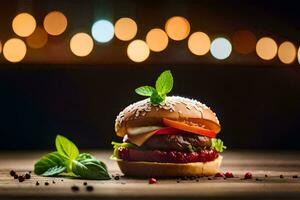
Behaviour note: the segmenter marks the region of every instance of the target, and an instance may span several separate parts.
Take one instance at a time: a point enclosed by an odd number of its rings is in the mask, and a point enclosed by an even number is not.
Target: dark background
[[[115,39],[108,44],[96,46],[91,55],[79,59],[66,50],[57,58],[49,53],[46,49],[68,41],[74,31],[83,30],[89,31],[93,20],[97,18],[97,13],[115,20],[122,16],[133,17],[141,26],[136,38],[144,38],[149,29],[155,27],[163,27],[165,20],[174,15],[186,16],[192,24],[192,31],[202,30],[213,36],[223,35],[230,36],[235,30],[246,29],[253,31],[258,38],[265,35],[271,36],[279,42],[289,40],[299,45],[300,26],[298,6],[294,1],[155,1],[42,1],[5,1],[10,3],[3,3],[3,11],[0,15],[0,27],[10,26],[11,20],[19,11],[30,9],[40,21],[46,13],[54,9],[65,11],[70,24],[67,33],[57,38],[50,38],[44,50],[30,50],[24,61],[18,64],[10,64],[0,55],[0,150],[41,149],[53,148],[55,134],[62,134],[70,138],[81,148],[110,148],[110,140],[117,140],[114,131],[114,121],[117,114],[127,105],[143,98],[134,93],[134,88],[146,84],[153,84],[157,76],[165,69],[171,69],[176,82],[172,94],[195,98],[211,107],[217,114],[222,126],[220,136],[229,148],[296,149],[300,149],[300,122],[300,71],[299,64],[281,65],[277,58],[268,62],[260,60],[254,53],[247,56],[241,56],[234,52],[226,61],[217,61],[209,54],[201,58],[191,55],[186,46],[186,42],[171,42],[166,50],[159,54],[151,54],[148,60],[140,64],[133,63],[126,57],[126,48],[128,44]],[[7,40],[12,31],[2,28],[0,32],[0,40]],[[108,12],[98,12],[96,8],[103,9],[99,4],[104,2]],[[69,49],[66,43],[64,48]]]

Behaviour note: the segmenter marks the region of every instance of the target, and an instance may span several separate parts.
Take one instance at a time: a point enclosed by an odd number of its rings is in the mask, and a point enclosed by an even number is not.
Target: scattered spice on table
[[[215,177],[224,177],[225,176],[224,173],[220,172],[219,172],[215,174]]]
[[[19,182],[23,182],[25,180],[24,176],[19,176],[18,179]]]
[[[87,184],[87,182],[83,182],[83,185],[86,186]]]
[[[113,178],[116,180],[119,180],[120,178],[121,177],[117,175]]]
[[[269,175],[265,174],[265,178],[269,177],[267,176]]]
[[[158,181],[154,178],[150,178],[148,182],[150,183],[148,184],[156,184],[157,182]]]
[[[52,183],[55,184],[57,183],[53,180]]]
[[[40,185],[38,181],[37,180],[35,185],[38,186]]]
[[[46,187],[47,186],[50,184],[47,182],[44,183]]]
[[[298,175],[294,175],[294,176],[291,177],[293,178],[298,178]]]
[[[32,176],[28,173],[26,173],[25,176],[26,179],[30,179],[31,177]]]
[[[13,170],[11,170],[10,173],[11,176],[15,176],[16,174],[17,173]]]
[[[244,179],[252,179],[252,173],[251,172],[247,172],[244,176]]]
[[[86,187],[86,190],[90,192],[94,190],[94,187],[89,185]]]
[[[14,179],[18,179],[19,176],[16,174],[14,175]]]
[[[212,180],[212,178],[208,177],[208,180]]]
[[[279,177],[280,177],[281,179],[285,177],[281,174]]]
[[[71,189],[74,193],[75,192],[79,191],[79,187],[77,186],[72,186]]]
[[[234,176],[232,172],[226,172],[225,175],[226,178],[233,178]]]

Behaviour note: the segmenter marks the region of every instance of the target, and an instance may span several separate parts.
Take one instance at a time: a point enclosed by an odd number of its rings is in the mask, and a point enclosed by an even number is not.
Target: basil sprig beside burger
[[[114,152],[112,158],[116,159],[121,170],[125,175],[132,176],[148,177],[193,176],[204,176],[213,175],[218,172],[223,157],[219,154],[226,148],[221,140],[216,138],[221,129],[220,124],[216,115],[209,107],[195,100],[178,96],[166,96],[173,89],[173,77],[169,70],[163,72],[159,77],[156,82],[155,88],[151,86],[143,86],[136,89],[136,93],[149,98],[137,102],[128,106],[117,116],[115,124],[115,129],[117,136],[123,137],[123,143],[112,142],[114,148]]]

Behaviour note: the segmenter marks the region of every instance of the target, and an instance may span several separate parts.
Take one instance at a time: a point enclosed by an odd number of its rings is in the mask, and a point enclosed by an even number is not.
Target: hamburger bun
[[[192,176],[208,176],[215,175],[219,170],[222,160],[222,156],[219,155],[218,158],[213,161],[207,162],[202,162],[180,163],[168,163],[146,162],[142,161],[138,162],[125,161],[121,160],[117,160],[119,167],[124,175],[128,176],[145,177],[169,177]]]
[[[123,110],[117,117],[115,123],[115,129],[117,136],[124,137],[128,132],[127,130],[131,128],[138,127],[153,126],[151,127],[160,126],[164,126],[161,118],[167,118],[172,120],[181,121],[185,120],[190,122],[200,124],[198,125],[208,129],[212,130],[217,133],[221,130],[219,121],[214,112],[210,108],[203,104],[198,101],[182,97],[176,96],[168,96],[162,104],[156,105],[151,104],[150,99],[142,100],[130,105]]]

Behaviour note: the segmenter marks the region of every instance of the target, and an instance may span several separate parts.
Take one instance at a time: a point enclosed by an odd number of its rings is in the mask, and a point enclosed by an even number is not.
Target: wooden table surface
[[[82,185],[85,180],[75,180],[57,177],[58,178],[39,177],[32,174],[32,178],[21,183],[13,179],[9,174],[9,170],[14,169],[20,174],[33,169],[34,162],[45,152],[15,152],[13,153],[5,152],[0,153],[0,199],[64,199],[135,199],[139,198],[146,199],[265,199],[300,199],[300,152],[260,151],[228,151],[223,154],[224,158],[222,167],[222,171],[232,171],[235,177],[226,179],[210,177],[203,177],[196,180],[180,180],[178,184],[177,179],[158,179],[157,184],[148,184],[148,179],[137,179],[122,177],[118,180],[113,179],[108,181],[87,181],[88,185],[92,185],[95,189],[90,192],[86,191],[86,187]],[[106,162],[109,168],[109,172],[113,175],[121,174],[118,167],[114,161],[109,160],[110,152],[104,151],[91,151],[96,157]],[[249,171],[253,174],[253,179],[249,180],[242,180],[244,174]],[[80,191],[76,192],[71,190],[71,186],[78,186]],[[41,185],[35,186],[37,180]],[[45,182],[49,182],[49,186],[45,186]],[[298,175],[299,178],[292,177]],[[283,178],[279,177],[283,174]]]

